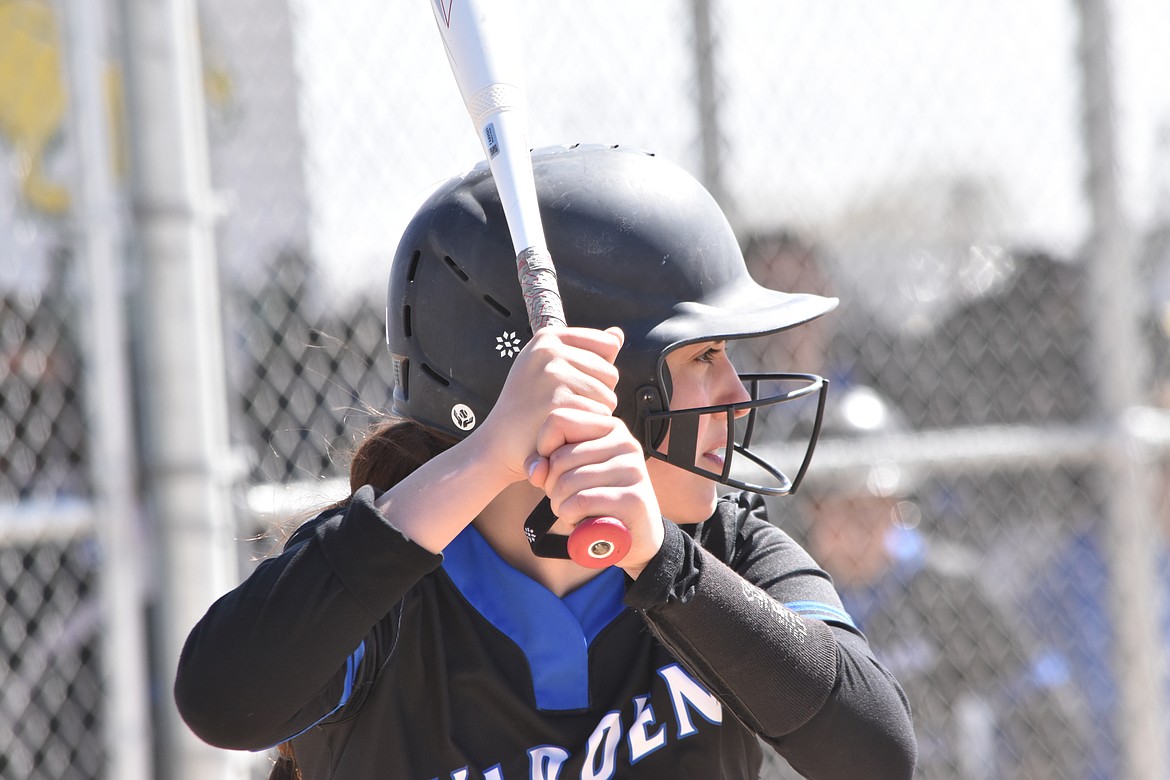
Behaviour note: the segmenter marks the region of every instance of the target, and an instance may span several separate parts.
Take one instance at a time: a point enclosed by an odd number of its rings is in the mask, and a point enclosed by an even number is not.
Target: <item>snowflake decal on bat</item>
[[[513,358],[521,351],[522,344],[516,332],[511,332],[505,331],[502,335],[496,337],[497,344],[495,348],[501,357],[509,358]]]

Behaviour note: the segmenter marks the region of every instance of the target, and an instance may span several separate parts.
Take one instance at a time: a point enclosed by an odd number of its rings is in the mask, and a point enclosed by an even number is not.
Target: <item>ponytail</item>
[[[380,492],[388,490],[430,459],[452,446],[455,441],[409,420],[389,419],[380,422],[371,428],[353,453],[350,463],[350,488],[351,494],[364,485],[370,485]]]
[[[301,771],[297,763],[291,742],[285,742],[277,746],[278,755],[267,780],[304,780]]]
[[[364,485],[369,485],[380,491],[388,490],[430,459],[454,445],[455,441],[409,420],[384,419],[371,427],[353,452],[350,462],[350,496]],[[303,780],[291,740],[277,745],[278,755],[267,780]],[[348,504],[348,497],[338,505]]]

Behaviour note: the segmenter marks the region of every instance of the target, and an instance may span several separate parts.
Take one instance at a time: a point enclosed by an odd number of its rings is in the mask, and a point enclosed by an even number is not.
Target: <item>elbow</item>
[[[909,780],[913,778],[917,761],[918,749],[910,705],[900,686],[890,677],[893,695],[875,703],[873,716],[867,718],[869,735],[867,752],[882,756],[883,770],[872,777],[884,780]]]
[[[174,702],[180,716],[194,734],[208,744],[218,748],[233,750],[259,750],[269,747],[280,739],[269,740],[270,736],[262,726],[264,719],[257,710],[258,698],[255,691],[242,681],[231,679],[229,664],[217,663],[210,659],[201,660],[189,645],[183,654],[178,665],[173,691]]]
[[[904,721],[895,715],[881,723],[871,722],[867,729],[854,731],[849,747],[843,750],[831,762],[832,770],[825,773],[810,772],[807,777],[864,777],[868,780],[910,780],[914,779],[917,760],[917,744],[908,716]]]
[[[845,709],[851,713],[846,717],[850,724],[846,731],[855,731],[858,737],[850,742],[860,756],[869,756],[880,770],[865,773],[867,777],[883,780],[910,780],[914,776],[918,755],[918,748],[910,703],[901,686],[891,674],[867,653],[846,652],[842,654],[842,684],[844,690],[852,693],[845,697],[853,702]],[[856,641],[851,637],[846,640],[852,645]]]
[[[917,743],[912,728],[909,727],[892,735],[892,744],[889,751],[890,759],[888,777],[892,780],[909,780],[913,778],[917,760]]]
[[[186,673],[180,668],[173,691],[176,707],[183,720],[194,734],[208,744],[218,748],[234,750],[253,750],[266,746],[257,744],[249,727],[247,714],[240,715],[241,710],[232,702],[226,700],[216,686],[202,684],[198,675]]]
[[[869,699],[864,707],[830,707],[797,730],[772,743],[801,776],[816,780],[837,780],[841,778],[864,778],[868,780],[911,780],[914,776],[918,751],[910,714],[904,699],[891,698]]]
[[[880,776],[889,780],[909,780],[913,777],[917,761],[918,748],[909,703],[898,687],[900,706],[892,706],[887,716],[878,720],[873,738],[881,754],[886,757],[886,771]]]
[[[919,755],[909,702],[894,678],[874,664],[863,664],[852,668],[880,673],[865,675],[845,674],[845,683],[827,707],[801,729],[801,741],[807,751],[805,756],[806,776],[812,778],[864,777],[868,780],[912,780]],[[835,746],[829,755],[824,755],[825,745]]]

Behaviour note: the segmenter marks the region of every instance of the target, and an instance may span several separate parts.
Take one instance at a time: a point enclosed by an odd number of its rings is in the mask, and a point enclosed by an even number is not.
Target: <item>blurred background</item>
[[[772,502],[775,518],[828,568],[877,653],[904,684],[916,714],[923,778],[1170,778],[1170,693],[1165,665],[1170,509],[1170,7],[1159,0],[796,2],[681,0],[571,4],[516,0],[526,43],[532,144],[617,143],[650,149],[687,167],[717,196],[739,234],[753,275],[773,287],[838,295],[842,306],[826,319],[741,351],[743,366],[821,372],[831,379],[824,435],[799,494]],[[0,0],[0,589],[0,779],[263,778],[270,758],[206,749],[176,719],[169,688],[181,642],[208,605],[278,545],[279,532],[343,493],[348,451],[372,418],[389,408],[392,372],[383,337],[385,284],[399,231],[427,191],[481,159],[425,2],[356,0]],[[783,458],[790,444],[777,432],[759,446]],[[782,760],[770,759],[766,777],[789,777]]]

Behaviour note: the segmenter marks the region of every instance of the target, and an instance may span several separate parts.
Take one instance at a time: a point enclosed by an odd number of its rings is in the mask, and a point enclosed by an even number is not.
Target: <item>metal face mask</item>
[[[814,373],[741,373],[737,376],[748,392],[750,400],[729,404],[677,409],[664,408],[658,388],[650,386],[642,387],[638,395],[638,436],[648,456],[730,487],[775,496],[788,495],[797,489],[811,461],[823,417],[829,381]],[[723,453],[722,468],[718,471],[698,466],[700,421],[704,417],[711,418],[708,424],[723,425],[728,445]],[[799,461],[776,465],[751,448],[754,440],[769,444],[795,438],[807,442]]]

